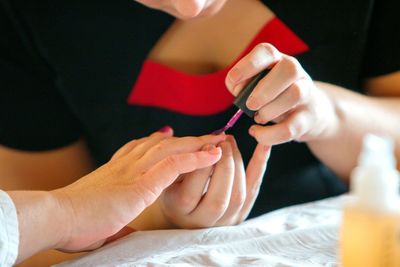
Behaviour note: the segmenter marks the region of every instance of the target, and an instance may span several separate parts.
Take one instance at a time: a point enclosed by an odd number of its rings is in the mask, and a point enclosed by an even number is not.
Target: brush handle
[[[246,102],[248,98],[260,80],[266,76],[269,72],[271,70],[264,70],[258,74],[250,80],[250,81],[242,90],[235,99],[233,103],[237,107],[242,110],[247,115],[252,118],[253,116],[254,118],[255,111],[249,110],[246,105]]]

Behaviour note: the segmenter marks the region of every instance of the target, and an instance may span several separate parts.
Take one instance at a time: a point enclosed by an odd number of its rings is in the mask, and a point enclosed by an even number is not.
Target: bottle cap
[[[370,208],[376,210],[386,210],[394,208],[395,205],[399,205],[399,176],[396,167],[396,162],[394,154],[394,144],[391,139],[377,136],[368,133],[364,138],[361,152],[358,161],[358,166],[352,171],[351,189],[356,198],[357,203],[367,208]]]
[[[237,107],[242,110],[247,115],[252,118],[253,116],[254,118],[255,111],[248,109],[246,105],[246,102],[248,98],[260,80],[266,76],[268,74],[269,70],[264,70],[252,78],[249,83],[245,86],[235,99],[233,103]]]

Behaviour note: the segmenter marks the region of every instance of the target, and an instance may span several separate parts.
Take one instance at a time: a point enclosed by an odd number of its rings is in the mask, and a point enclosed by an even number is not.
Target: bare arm
[[[71,251],[91,250],[99,247],[116,235],[121,236],[120,230],[124,230],[124,234],[130,233],[123,229],[126,224],[141,213],[147,206],[154,202],[163,191],[167,187],[181,174],[210,166],[216,163],[221,157],[221,149],[214,146],[226,138],[222,136],[206,136],[202,138],[191,137],[176,139],[170,138],[172,133],[155,133],[149,137],[136,140],[127,144],[106,164],[70,185],[53,191],[8,191],[17,209],[20,236],[18,260],[21,260],[44,249],[55,248]],[[207,144],[212,144],[213,148],[204,152],[200,149]],[[183,151],[174,150],[175,146],[184,147]]]
[[[249,132],[259,143],[266,145],[275,145],[295,140],[307,143],[316,156],[346,181],[355,165],[359,152],[362,138],[366,133],[385,134],[396,140],[397,148],[397,158],[400,159],[400,72],[367,80],[364,84],[369,96],[362,95],[334,85],[313,81],[295,58],[281,53],[273,45],[266,43],[261,43],[235,65],[228,74],[226,78],[226,86],[236,96],[252,76],[267,68],[272,69],[257,85],[247,100],[246,104],[249,109],[256,111],[254,119],[257,124],[250,127]],[[266,123],[271,121],[276,123],[273,126]]]
[[[62,148],[43,152],[30,152],[17,150],[6,147],[0,145],[0,188],[7,191],[14,190],[52,190],[66,186],[94,170],[94,166],[86,144],[81,140]],[[131,227],[139,230],[169,228],[171,227],[162,214],[160,210],[158,202],[156,202],[147,209],[130,224]],[[17,266],[21,267],[48,266],[74,257],[74,254],[69,254],[52,250],[54,251],[47,251],[34,255]],[[34,197],[40,193],[35,193]]]
[[[0,187],[4,190],[51,190],[65,186],[72,183],[93,170],[93,165],[86,144],[81,140],[66,147],[55,150],[43,152],[27,152],[8,148],[0,145]],[[72,254],[68,254],[56,251],[47,251],[36,255],[25,261],[19,265],[21,267],[48,266],[76,256]]]
[[[312,140],[308,142],[310,149],[329,167],[346,180],[349,176],[351,170],[354,168],[360,149],[362,137],[368,132],[390,136],[396,143],[396,155],[398,160],[400,160],[400,71],[392,74],[370,79],[366,81],[365,86],[369,95],[367,96],[358,94],[342,88],[329,84],[317,82],[316,86],[326,93],[333,103],[339,122],[334,132],[325,138]]]

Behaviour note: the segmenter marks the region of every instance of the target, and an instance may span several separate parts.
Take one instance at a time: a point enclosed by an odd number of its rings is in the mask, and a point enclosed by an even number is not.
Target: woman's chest
[[[226,68],[230,64],[239,56],[264,25],[274,17],[273,12],[259,0],[229,0],[220,12],[211,17],[207,17],[186,21],[176,20],[163,34],[152,49],[148,57],[152,60],[180,71],[191,74],[206,74]]]

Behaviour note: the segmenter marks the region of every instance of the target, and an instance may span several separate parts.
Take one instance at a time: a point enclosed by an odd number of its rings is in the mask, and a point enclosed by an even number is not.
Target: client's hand
[[[120,235],[126,225],[137,216],[148,206],[154,202],[163,191],[167,187],[181,174],[208,167],[216,163],[221,157],[221,149],[216,147],[206,151],[201,151],[206,144],[215,145],[224,140],[224,136],[185,137],[181,138],[172,137],[172,131],[158,132],[148,137],[132,141],[120,149],[108,163],[74,183],[66,187],[52,192],[59,201],[59,207],[66,211],[68,215],[65,219],[65,223],[68,227],[61,241],[57,244],[57,248],[70,251],[94,249],[100,246],[115,234]]]
[[[248,166],[246,171],[245,171],[240,152],[234,139],[232,136],[227,136],[227,140],[218,145],[222,150],[222,156],[220,161],[214,166],[207,167],[193,172],[182,175],[178,180],[165,191],[160,198],[160,206],[163,213],[167,220],[178,227],[189,228],[199,228],[215,226],[238,224],[246,218],[258,194],[259,189],[265,170],[271,147],[258,145]],[[215,149],[213,145],[209,145],[203,149]]]

